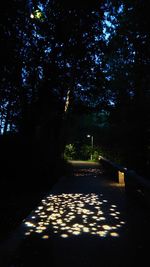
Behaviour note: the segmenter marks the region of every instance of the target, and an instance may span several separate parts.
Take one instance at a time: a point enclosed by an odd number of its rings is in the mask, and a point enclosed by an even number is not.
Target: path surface
[[[1,247],[1,267],[28,267],[33,266],[48,267],[89,267],[136,266],[137,262],[143,266],[149,266],[150,262],[146,263],[149,258],[149,244],[149,228],[148,207],[144,207],[138,203],[127,199],[124,191],[124,187],[120,187],[103,174],[98,164],[78,162],[73,162],[74,168],[74,176],[67,178],[63,178],[54,186],[49,195],[45,196],[39,204],[36,210],[31,213],[24,221],[20,227]]]

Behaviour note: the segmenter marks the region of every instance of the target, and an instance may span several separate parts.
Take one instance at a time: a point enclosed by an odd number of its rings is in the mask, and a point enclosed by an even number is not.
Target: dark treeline
[[[105,114],[106,123],[101,116],[101,125],[97,131],[97,145],[110,153],[119,155],[121,162],[143,174],[148,176],[149,166],[149,131],[150,101],[149,74],[150,50],[149,46],[148,1],[120,1],[74,1],[44,1],[34,1],[6,0],[0,12],[1,50],[0,48],[1,64],[0,76],[1,80],[0,95],[0,115],[1,177],[2,181],[6,177],[11,177],[11,182],[15,179],[26,187],[30,187],[30,184],[41,186],[40,178],[44,185],[52,184],[61,164],[63,152],[73,125],[75,116],[79,117],[84,114]]]

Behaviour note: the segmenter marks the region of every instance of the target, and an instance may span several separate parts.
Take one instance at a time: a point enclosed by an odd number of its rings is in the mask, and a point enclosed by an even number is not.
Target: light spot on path
[[[120,212],[119,212],[116,205],[111,203],[100,194],[100,195],[94,193],[88,194],[74,193],[76,194],[67,194],[63,193],[57,195],[51,194],[41,201],[40,205],[36,209],[31,215],[24,223],[26,228],[25,232],[25,236],[30,236],[33,234],[41,235],[41,238],[47,239],[51,236],[60,236],[63,238],[67,238],[72,235],[76,236],[89,234],[101,237],[102,238],[110,236],[111,238],[119,237],[119,230],[126,223],[122,220]]]

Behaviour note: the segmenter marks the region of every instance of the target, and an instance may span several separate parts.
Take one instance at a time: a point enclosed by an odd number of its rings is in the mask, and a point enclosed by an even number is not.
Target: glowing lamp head
[[[34,18],[34,14],[32,12],[30,15],[31,20],[32,19]]]

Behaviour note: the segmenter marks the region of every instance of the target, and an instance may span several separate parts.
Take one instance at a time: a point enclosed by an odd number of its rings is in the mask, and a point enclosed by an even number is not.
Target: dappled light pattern
[[[62,193],[64,194],[54,195],[50,194],[47,198],[43,199],[40,206],[37,207],[37,208],[25,222],[25,234],[26,236],[38,234],[44,239],[47,239],[52,236],[57,235],[61,236],[62,238],[66,238],[72,236],[72,235],[77,236],[83,234],[89,234],[101,237],[105,237],[109,236],[114,237],[119,237],[119,230],[125,222],[120,219],[120,213],[121,212],[117,211],[117,206],[108,202],[106,199],[104,199],[102,194],[98,195],[94,193],[88,194],[82,194],[78,193],[72,194],[66,194]]]
[[[78,169],[78,170],[74,172],[74,176],[95,176],[96,177],[98,175],[102,174],[102,170],[101,170],[97,168],[87,168],[89,169],[84,168],[82,169]]]

